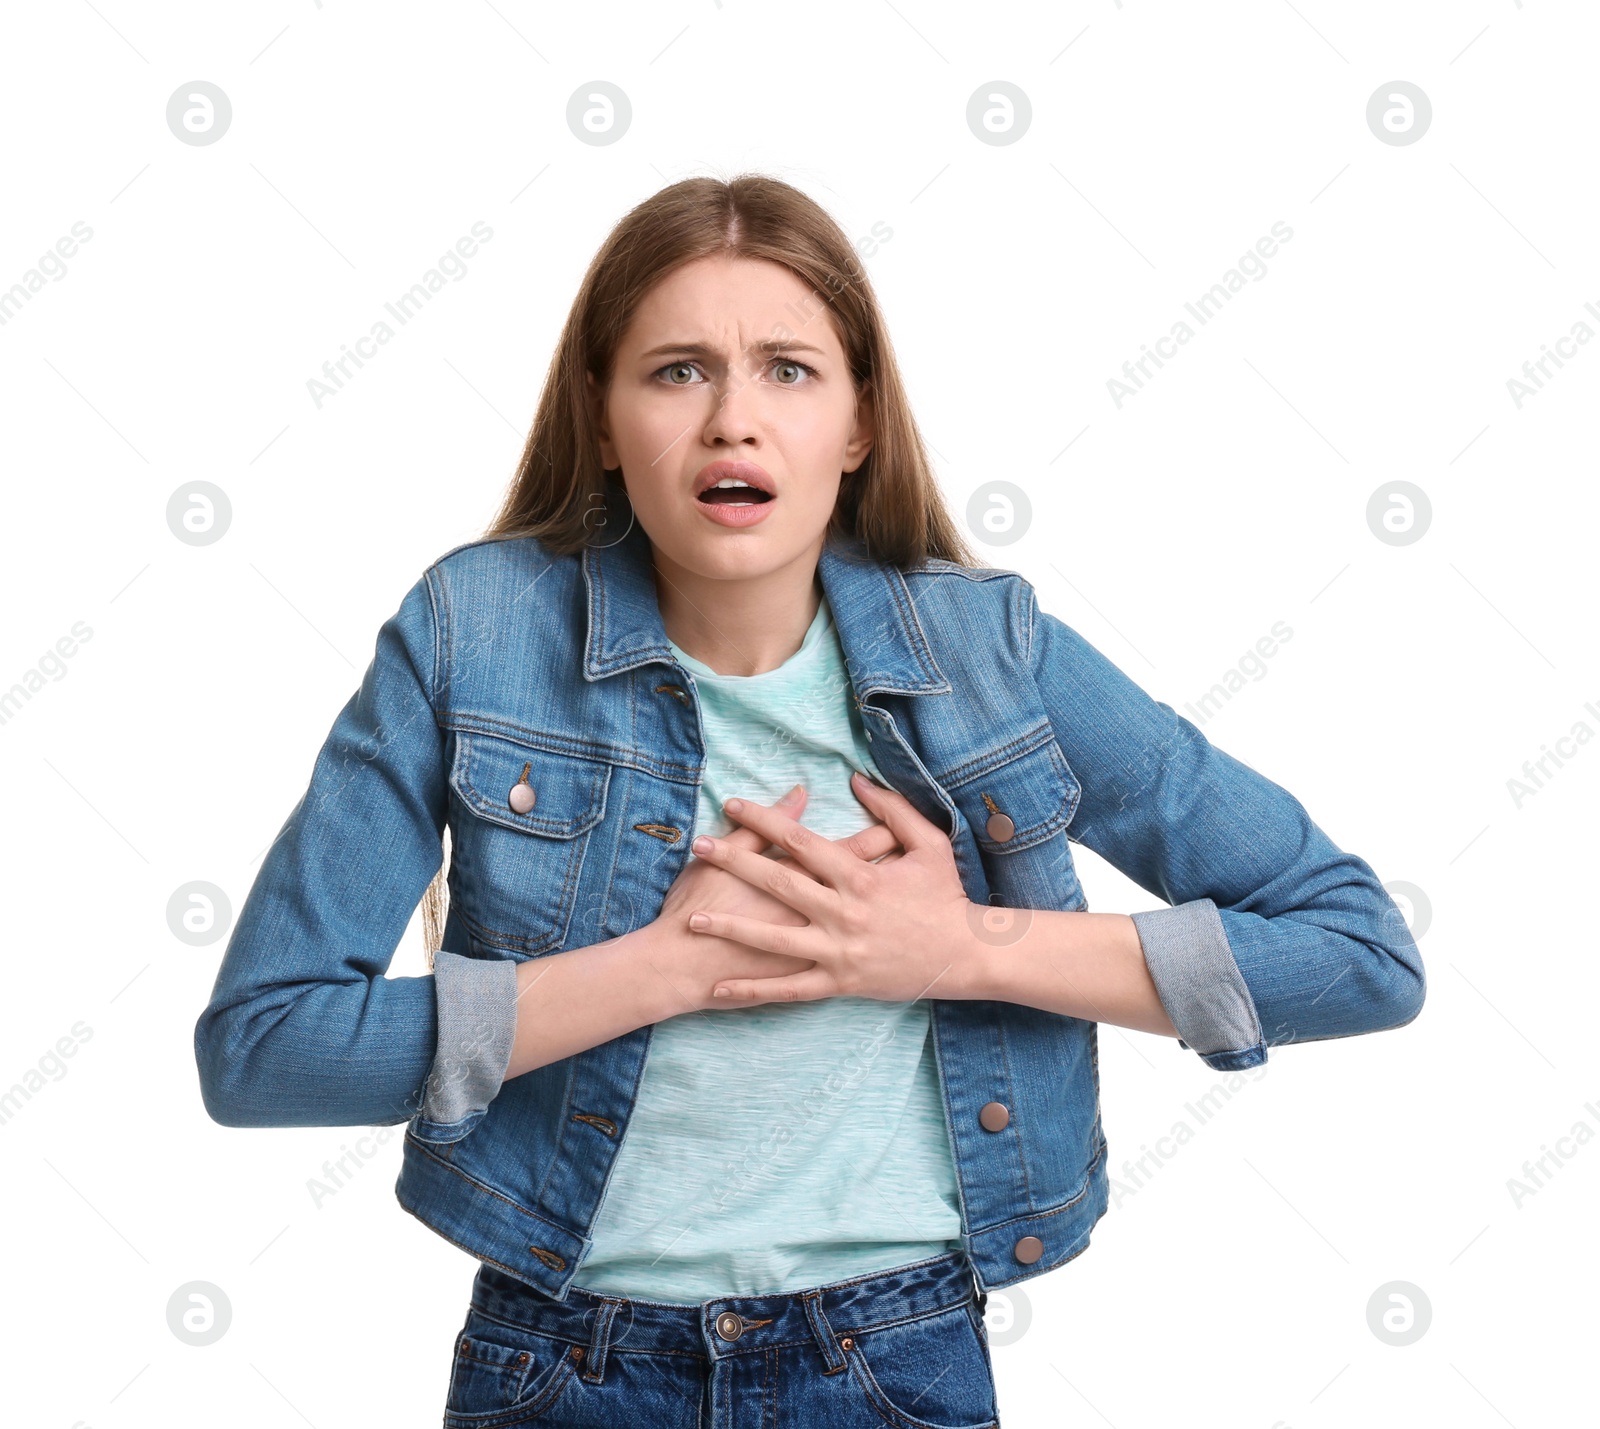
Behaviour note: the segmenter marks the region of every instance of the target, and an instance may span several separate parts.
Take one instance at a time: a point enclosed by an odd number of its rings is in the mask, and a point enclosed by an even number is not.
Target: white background
[[[1591,343],[1518,407],[1506,384],[1600,302],[1594,187],[1596,14],[1578,3],[957,4],[383,4],[142,5],[102,0],[7,12],[2,290],[81,221],[94,235],[0,331],[7,545],[0,690],[22,680],[79,621],[93,634],[0,729],[11,955],[0,1023],[0,1089],[22,1079],[79,1023],[92,1033],[4,1125],[9,1422],[37,1425],[436,1425],[475,1264],[397,1206],[398,1133],[319,1207],[306,1186],[358,1129],[228,1130],[202,1109],[191,1040],[223,947],[188,947],[167,930],[167,899],[192,879],[222,886],[237,909],[388,616],[427,563],[487,525],[514,466],[560,326],[594,249],[626,209],[678,177],[759,169],[804,187],[855,237],[892,229],[867,264],[953,509],[993,478],[1022,486],[1034,513],[1021,541],[983,549],[1156,696],[1183,711],[1282,620],[1294,635],[1203,729],[1216,743],[1293,791],[1336,842],[1426,895],[1427,1006],[1404,1030],[1282,1050],[1100,1225],[1086,1254],[1025,1286],[1028,1330],[994,1351],[1005,1426],[1547,1426],[1591,1419],[1598,1137],[1517,1204],[1507,1182],[1580,1121],[1599,1131],[1592,819],[1600,750],[1592,740],[1519,806],[1507,782],[1580,721],[1600,733],[1594,612],[1594,408],[1600,345]],[[1171,1041],[1102,1027],[1100,1061],[1113,1176],[1223,1078]],[[439,297],[320,411],[305,384],[480,219],[494,235]],[[1250,285],[1120,409],[1106,383],[1280,220],[1294,233]],[[612,146],[580,144],[565,122],[569,95],[600,78],[629,94],[633,127]],[[229,95],[232,128],[212,146],[180,144],[165,122],[168,97],[198,78]],[[1409,146],[1380,143],[1365,121],[1369,95],[1398,78],[1428,93],[1432,127]],[[233,524],[215,545],[187,546],[168,530],[168,498],[198,478],[228,494]],[[1013,145],[981,144],[966,124],[968,98],[998,78],[1030,96],[1032,127]],[[199,1349],[168,1330],[168,1298],[196,1279],[221,1287],[233,1308],[229,1333]],[[1399,1349],[1368,1329],[1368,1299],[1391,1280],[1414,1284],[1432,1306],[1429,1332]],[[1432,505],[1422,539],[1389,545],[1368,525],[1368,500],[1391,480],[1414,482]],[[1080,848],[1092,908],[1131,911],[1157,903]],[[418,919],[390,971],[425,970]],[[998,1339],[1023,1305],[996,1293],[988,1309]]]

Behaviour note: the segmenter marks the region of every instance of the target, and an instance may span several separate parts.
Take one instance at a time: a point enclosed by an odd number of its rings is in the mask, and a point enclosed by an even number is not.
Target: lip
[[[765,492],[774,500],[778,494],[773,480],[767,472],[753,462],[738,460],[719,460],[706,465],[695,477],[691,494],[696,500],[707,489],[723,479],[738,479]],[[764,508],[771,502],[759,504]]]

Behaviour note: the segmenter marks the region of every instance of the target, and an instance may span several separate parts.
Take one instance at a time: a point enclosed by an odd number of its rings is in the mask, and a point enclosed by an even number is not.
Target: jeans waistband
[[[954,1250],[945,1255],[862,1276],[805,1289],[764,1295],[732,1295],[688,1305],[596,1293],[572,1286],[565,1301],[557,1301],[485,1263],[480,1265],[470,1301],[474,1310],[496,1320],[577,1346],[584,1378],[599,1383],[610,1352],[680,1353],[713,1360],[808,1342],[817,1344],[830,1374],[847,1367],[837,1338],[918,1319],[964,1305],[976,1298],[977,1286],[966,1253]]]

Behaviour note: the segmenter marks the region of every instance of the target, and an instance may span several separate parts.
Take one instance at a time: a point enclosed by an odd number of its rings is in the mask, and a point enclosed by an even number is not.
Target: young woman
[[[407,1125],[397,1196],[410,1212],[481,1261],[448,1383],[445,1424],[980,1426],[999,1422],[982,1308],[987,1291],[1055,1268],[1082,1252],[1109,1196],[1095,1044],[1100,1021],[1172,1037],[1219,1071],[1260,1065],[1270,1045],[1365,1033],[1410,1022],[1423,1003],[1424,968],[1397,909],[1366,862],[1336,848],[1289,793],[1216,747],[1039,604],[1020,575],[976,564],[954,528],[926,459],[871,288],[838,226],[801,192],[765,176],[675,183],[627,214],[593,261],[563,332],[515,482],[491,531],[434,562],[402,600],[244,904],[195,1038],[206,1108],[225,1125]],[[1085,843],[1171,906],[1130,916],[1085,912],[1070,843]],[[426,894],[432,974],[384,976],[411,914]],[[439,916],[448,828],[448,918]]]

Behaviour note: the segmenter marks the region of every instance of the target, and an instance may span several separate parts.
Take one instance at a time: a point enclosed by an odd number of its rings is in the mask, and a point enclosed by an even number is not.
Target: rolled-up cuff
[[[1180,1046],[1195,1051],[1208,1066],[1218,1070],[1243,1070],[1266,1062],[1267,1052],[1253,998],[1234,958],[1216,904],[1203,897],[1172,907],[1132,914],[1157,993],[1180,1038]]]
[[[498,1093],[510,1060],[516,1024],[516,962],[470,958],[440,950],[435,954],[434,969],[438,1029],[435,1058],[429,1075],[420,1112],[423,1120],[447,1126],[483,1111]]]

